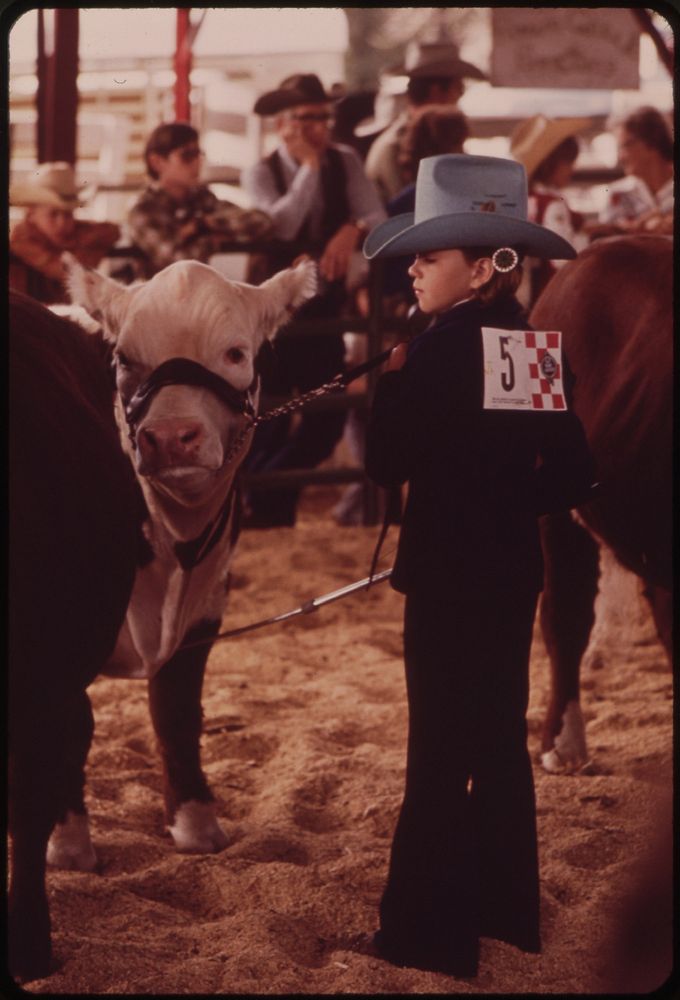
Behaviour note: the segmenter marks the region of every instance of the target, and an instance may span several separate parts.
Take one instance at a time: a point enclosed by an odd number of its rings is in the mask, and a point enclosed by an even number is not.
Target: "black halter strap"
[[[167,360],[157,367],[139,387],[125,407],[125,414],[131,436],[134,440],[135,429],[147,411],[155,395],[165,386],[180,384],[206,388],[213,392],[220,400],[239,413],[252,416],[254,412],[250,396],[257,385],[258,375],[246,391],[237,389],[220,376],[195,361],[180,357]]]

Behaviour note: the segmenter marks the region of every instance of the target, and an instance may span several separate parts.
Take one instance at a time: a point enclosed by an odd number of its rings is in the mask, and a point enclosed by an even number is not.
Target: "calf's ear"
[[[264,327],[263,333],[270,338],[279,328],[290,320],[297,308],[316,294],[317,288],[317,265],[312,259],[305,259],[293,267],[283,270],[261,284],[256,291],[257,297],[261,307],[261,321]]]
[[[66,283],[72,303],[83,307],[93,318],[101,323],[105,338],[112,341],[117,339],[123,319],[131,298],[131,289],[84,266],[71,253],[64,253],[61,257],[67,272]]]

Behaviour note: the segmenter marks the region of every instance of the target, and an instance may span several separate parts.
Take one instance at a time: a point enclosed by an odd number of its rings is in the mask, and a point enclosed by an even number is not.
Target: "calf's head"
[[[187,508],[202,505],[225,491],[245,453],[249,439],[233,453],[258,398],[257,355],[265,340],[289,319],[294,310],[315,293],[316,273],[312,261],[284,270],[258,287],[227,280],[211,267],[194,261],[177,261],[146,282],[127,287],[83,267],[72,257],[66,258],[72,300],[101,322],[105,337],[113,343],[117,391],[116,411],[126,447],[139,474],[155,492]]]

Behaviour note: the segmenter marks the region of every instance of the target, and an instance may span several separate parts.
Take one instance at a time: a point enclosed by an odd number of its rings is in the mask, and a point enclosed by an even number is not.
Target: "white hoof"
[[[77,814],[68,811],[65,823],[56,825],[49,840],[47,850],[47,863],[56,868],[89,872],[94,871],[97,865],[97,857],[91,842],[87,815]]]
[[[562,727],[554,742],[554,747],[540,756],[543,768],[548,772],[555,774],[572,773],[581,769],[589,761],[585,737],[585,725],[582,713],[578,702],[572,701],[567,704],[562,720]]]
[[[187,802],[182,804],[176,812],[173,825],[168,828],[172,836],[177,850],[183,853],[213,853],[223,850],[228,844],[228,838],[216,820],[215,806],[211,803]]]

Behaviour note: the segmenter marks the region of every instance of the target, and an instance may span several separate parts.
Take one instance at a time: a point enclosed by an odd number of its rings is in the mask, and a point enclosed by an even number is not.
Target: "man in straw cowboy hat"
[[[524,253],[553,259],[574,257],[573,249],[561,236],[528,221],[525,168],[511,160],[461,154],[421,159],[414,212],[391,218],[370,233],[363,249],[368,258],[415,255],[410,271],[420,309],[432,318],[429,326],[408,345],[397,346],[377,384],[367,437],[366,469],[370,477],[384,487],[410,483],[392,581],[393,587],[405,595],[404,643],[409,719],[405,794],[393,840],[388,878],[380,905],[380,928],[373,941],[380,956],[395,964],[467,977],[477,973],[480,935],[500,939],[528,952],[540,951],[538,866],[534,791],[526,735],[530,645],[537,599],[542,583],[542,561],[537,522],[541,513],[572,508],[591,496],[592,463],[581,424],[569,407],[570,375],[555,332],[542,351],[537,345],[548,334],[532,331],[514,295]],[[523,383],[535,376],[535,395],[527,396]],[[527,354],[533,354],[536,373],[524,368]]]
[[[338,316],[347,300],[347,283],[353,258],[367,230],[386,217],[376,190],[365,174],[361,161],[352,147],[331,143],[332,101],[316,74],[295,74],[258,99],[253,110],[261,116],[274,116],[279,144],[272,154],[243,172],[242,183],[254,205],[265,210],[273,218],[278,245],[267,254],[260,272],[251,274],[251,280],[260,280],[289,265],[298,254],[306,252],[318,260],[321,293],[301,309],[295,318],[307,320]],[[305,412],[295,427],[283,419],[258,428],[247,460],[252,471],[271,471],[289,468],[312,468],[329,456],[344,431],[345,412],[344,411]],[[342,333],[316,334],[276,339],[277,369],[264,377],[263,388],[273,394],[289,395],[294,389],[303,392],[328,380],[342,369],[345,349]],[[299,488],[253,491],[248,498],[252,525],[295,524]]]
[[[10,187],[10,204],[27,208],[24,219],[13,228],[10,237],[10,286],[48,304],[68,301],[64,283],[65,271],[60,255],[67,250],[86,266],[95,267],[120,235],[119,227],[113,223],[78,220],[74,219],[74,210],[83,204],[81,197],[83,186],[76,186],[74,168],[66,162],[41,163],[25,181],[17,182]]]
[[[395,197],[404,186],[399,160],[401,139],[415,111],[429,104],[442,104],[456,107],[464,92],[464,79],[486,80],[486,76],[479,68],[460,58],[458,46],[451,42],[441,43],[414,43],[407,48],[404,66],[396,68],[391,72],[408,76],[406,97],[407,107],[374,141],[369,150],[366,160],[366,172],[369,178],[375,182],[385,202]]]
[[[592,122],[587,118],[571,118],[551,119],[539,113],[520,123],[511,136],[511,154],[526,169],[529,189],[528,216],[530,221],[543,225],[557,233],[573,245],[581,238],[584,246],[588,239],[583,233],[584,217],[570,209],[562,192],[572,178],[574,165],[579,155],[578,135],[586,130]],[[538,258],[531,261],[528,267],[528,281],[522,298],[526,305],[534,303],[545,286],[561,263]]]

